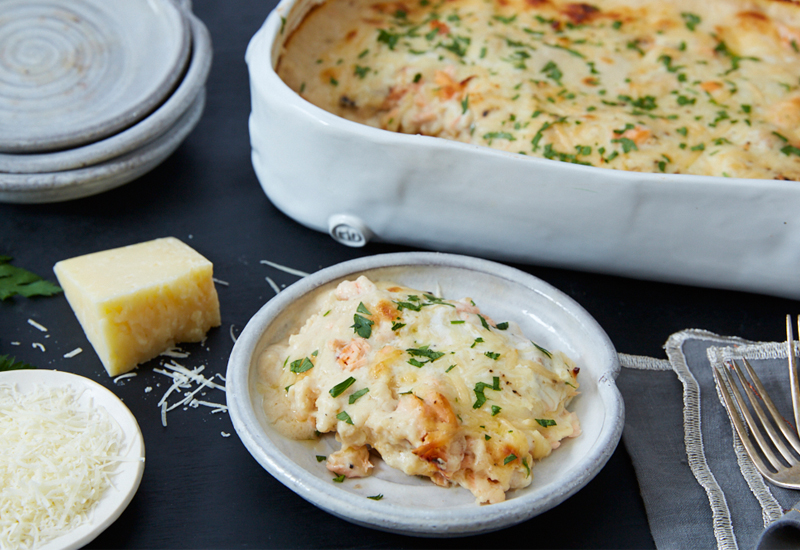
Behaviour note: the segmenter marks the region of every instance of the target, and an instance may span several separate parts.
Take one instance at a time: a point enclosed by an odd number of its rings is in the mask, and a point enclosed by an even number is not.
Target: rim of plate
[[[128,408],[112,391],[92,380],[82,376],[64,371],[37,369],[0,372],[0,385],[14,385],[20,392],[31,391],[35,386],[59,387],[70,386],[78,392],[83,392],[79,400],[90,399],[96,404],[105,408],[109,415],[121,429],[125,438],[126,458],[132,459],[121,462],[113,478],[113,485],[108,488],[89,515],[89,520],[76,528],[38,547],[38,550],[73,550],[81,547],[93,540],[116,520],[128,506],[139,487],[145,467],[145,453],[143,436],[135,417]]]
[[[525,521],[561,503],[588,483],[606,463],[619,442],[624,420],[624,404],[614,381],[620,367],[615,349],[603,329],[577,302],[548,283],[514,268],[490,261],[461,255],[430,252],[408,252],[372,256],[352,260],[323,269],[299,280],[276,295],[253,316],[237,339],[230,357],[226,377],[227,401],[234,427],[247,450],[269,473],[304,499],[332,514],[356,524],[399,534],[430,537],[454,537],[493,531]],[[468,270],[517,284],[550,300],[597,340],[601,347],[598,353],[603,366],[597,379],[597,388],[606,416],[595,442],[578,464],[567,471],[564,483],[538,494],[529,494],[487,506],[462,506],[436,511],[427,508],[395,505],[383,500],[376,502],[338,488],[332,483],[325,483],[284,454],[261,427],[251,395],[251,379],[255,356],[266,347],[262,337],[270,324],[298,299],[337,279],[375,269],[407,266],[411,268],[450,268]]]
[[[0,105],[6,113],[27,113],[24,117],[19,115],[0,136],[0,152],[25,153],[51,151],[93,142],[112,135],[144,118],[166,99],[185,71],[191,48],[191,29],[183,8],[171,0],[137,0],[139,8],[129,1],[131,21],[121,21],[105,0],[51,0],[31,4],[18,0],[16,10],[22,13],[5,24],[6,31],[0,34],[3,44],[6,87],[0,88]],[[120,63],[133,69],[139,82],[131,92],[119,87],[124,74],[118,74]],[[72,115],[68,124],[57,113],[88,111],[80,107],[90,105],[91,116]],[[157,25],[160,29],[158,45],[152,43],[152,32]],[[38,95],[32,96],[24,90],[33,86],[40,90]],[[154,65],[149,62],[157,49],[159,61]]]
[[[112,136],[90,144],[66,150],[47,153],[16,154],[12,153],[0,153],[0,172],[23,174],[65,171],[90,166],[134,150],[166,131],[184,114],[202,90],[210,71],[213,55],[210,35],[204,23],[190,12],[185,12],[191,26],[191,56],[185,74],[175,90],[156,110],[132,126]]]

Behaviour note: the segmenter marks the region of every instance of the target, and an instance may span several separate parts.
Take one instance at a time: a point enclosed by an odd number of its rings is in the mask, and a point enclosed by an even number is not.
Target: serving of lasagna
[[[364,276],[342,283],[316,300],[314,314],[288,338],[267,348],[259,358],[259,389],[264,397],[264,412],[282,435],[294,439],[313,439],[325,433],[334,432],[342,448],[322,459],[338,481],[367,476],[372,472],[376,452],[385,463],[409,475],[425,476],[440,486],[460,485],[471,491],[479,504],[503,502],[507,491],[530,485],[535,461],[551,454],[564,439],[580,435],[580,425],[576,415],[565,408],[578,392],[578,367],[561,352],[545,349],[525,337],[514,322],[492,320],[468,298],[455,301],[388,282],[374,283]]]
[[[345,119],[392,131],[435,136],[553,160],[624,170],[750,178],[800,180],[800,4],[792,0],[712,0],[706,3],[686,0],[599,0],[588,4],[556,0],[328,0],[314,8],[286,38],[276,70],[287,85],[310,102]]]

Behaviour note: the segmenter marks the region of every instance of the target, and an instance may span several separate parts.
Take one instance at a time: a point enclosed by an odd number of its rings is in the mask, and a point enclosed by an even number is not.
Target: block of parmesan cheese
[[[87,336],[110,376],[117,376],[158,355],[180,342],[200,342],[210,328],[221,324],[218,296],[212,278],[213,264],[193,249],[176,238],[168,237],[138,244],[89,254],[61,261],[55,265],[54,271],[69,303]]]

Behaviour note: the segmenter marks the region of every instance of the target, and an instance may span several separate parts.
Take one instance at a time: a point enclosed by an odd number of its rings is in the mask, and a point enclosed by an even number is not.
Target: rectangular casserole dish
[[[283,42],[316,3],[309,0],[283,0],[251,40],[246,55],[250,75],[252,110],[249,124],[254,170],[267,196],[281,210],[303,225],[328,233],[344,244],[359,246],[371,239],[432,249],[452,251],[510,261],[592,271],[637,278],[755,292],[799,299],[800,289],[792,276],[800,266],[800,233],[795,213],[800,205],[798,182],[617,171],[525,156],[433,137],[393,133],[346,120],[310,104],[285,85],[275,72]]]

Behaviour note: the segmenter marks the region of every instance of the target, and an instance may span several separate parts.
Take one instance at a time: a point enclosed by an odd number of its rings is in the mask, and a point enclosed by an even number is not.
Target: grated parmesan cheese
[[[64,358],[70,358],[74,357],[79,354],[83,352],[82,348],[79,347],[63,355]]]
[[[276,284],[274,280],[269,277],[266,277],[266,280],[269,284],[275,293],[277,294],[281,291],[280,287]]]
[[[266,260],[261,260],[260,263],[272,267],[281,271],[301,277],[305,277],[309,275],[309,273],[299,270],[285,266]]]
[[[32,319],[29,318],[27,321],[30,325],[36,328],[42,332],[48,332],[48,329],[42,325]]]
[[[225,386],[218,384],[213,381],[214,376],[218,376],[224,383],[224,378],[218,374],[208,378],[201,374],[206,366],[200,366],[190,370],[174,361],[163,365],[167,370],[155,368],[154,372],[170,377],[174,381],[160,399],[157,406],[161,409],[162,426],[167,427],[167,413],[181,406],[185,408],[189,406],[196,408],[199,404],[213,408],[212,413],[221,412],[227,412],[227,406],[223,404],[205,402],[194,399],[197,393],[206,388],[218,389],[225,392]],[[182,390],[192,390],[184,392],[182,398],[170,405],[167,400],[174,393],[178,393]],[[198,384],[196,388],[192,389],[192,384]]]
[[[83,406],[78,401],[80,396],[71,388],[44,389],[38,386],[34,391],[23,394],[10,386],[0,386],[0,429],[3,451],[0,455],[0,548],[33,548],[64,534],[87,521],[87,516],[111,483],[110,479],[120,459],[123,435],[105,409]]]

